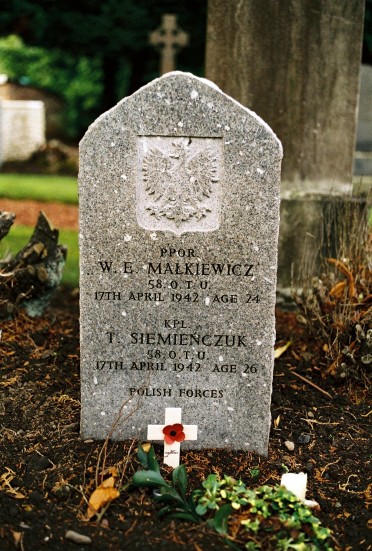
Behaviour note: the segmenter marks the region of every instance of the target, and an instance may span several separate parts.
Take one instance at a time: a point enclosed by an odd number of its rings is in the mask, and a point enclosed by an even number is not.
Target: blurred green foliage
[[[77,179],[69,176],[51,175],[43,175],[13,174],[6,173],[0,175],[0,197],[18,200],[28,199],[37,201],[48,202],[52,201],[69,204],[78,204],[78,198]]]
[[[13,35],[0,39],[0,73],[6,74],[11,78],[23,84],[28,84],[49,90],[62,96],[66,102],[65,119],[66,135],[74,138],[82,129],[87,127],[95,115],[95,109],[100,100],[102,93],[102,71],[98,59],[81,56],[76,59],[73,55],[64,53],[58,50],[48,50],[44,48],[33,46],[26,46],[20,37]]]
[[[84,133],[88,125],[100,114],[111,107],[119,100],[159,75],[159,54],[148,42],[149,33],[159,27],[163,13],[177,14],[179,26],[191,36],[189,46],[181,50],[177,58],[177,68],[199,75],[203,73],[207,0],[104,0],[16,0],[3,3],[0,12],[0,35],[6,37],[0,44],[0,71],[23,83],[47,88],[62,95],[67,102],[66,125],[69,135],[78,138]]]

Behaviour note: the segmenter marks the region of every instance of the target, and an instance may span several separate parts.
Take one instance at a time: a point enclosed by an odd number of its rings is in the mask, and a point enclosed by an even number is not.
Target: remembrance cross
[[[149,425],[148,427],[147,440],[164,440],[164,462],[165,464],[174,468],[180,464],[180,442],[187,440],[197,440],[197,425],[181,425],[181,418],[182,412],[181,408],[165,408],[165,425]]]

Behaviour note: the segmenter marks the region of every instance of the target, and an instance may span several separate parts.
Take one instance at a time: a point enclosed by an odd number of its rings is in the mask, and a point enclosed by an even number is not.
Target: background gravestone
[[[44,104],[40,101],[2,100],[0,103],[0,166],[3,162],[10,161],[21,161],[29,159],[38,148],[45,143],[45,115]]]
[[[355,157],[354,172],[357,175],[362,176],[362,178],[357,178],[357,182],[363,185],[367,179],[370,189],[372,182],[372,66],[362,65],[360,77],[360,88],[357,131],[356,140],[356,145],[357,149]]]
[[[298,270],[302,260],[310,251],[318,251],[323,238],[322,220],[332,198],[338,196],[346,199],[352,188],[352,172],[354,155],[364,8],[364,0],[356,0],[352,2],[292,0],[277,2],[273,0],[252,0],[245,2],[238,0],[208,0],[208,18],[205,74],[225,92],[263,117],[282,141],[284,152],[281,189],[281,221],[279,247],[278,286],[286,295],[292,284],[292,264]]]
[[[122,417],[113,434],[114,438],[146,438],[147,425],[163,424],[165,407],[181,407],[183,423],[198,425],[198,441],[184,444],[192,448],[229,447],[267,453],[275,333],[274,314],[276,279],[281,145],[269,127],[256,115],[219,91],[212,83],[189,74],[174,72],[154,81],[101,116],[89,129],[81,143],[79,184],[80,200],[80,246],[82,418],[82,437],[106,438],[122,405]]]

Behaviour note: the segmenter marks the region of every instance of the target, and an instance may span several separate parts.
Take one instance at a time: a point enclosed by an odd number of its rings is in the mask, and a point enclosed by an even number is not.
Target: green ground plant
[[[96,106],[102,96],[102,69],[99,59],[80,55],[76,56],[54,48],[50,49],[26,45],[19,36],[11,35],[0,38],[0,73],[5,73],[11,78],[17,80],[22,83],[46,89],[58,94],[65,99],[66,105],[64,114],[66,134],[70,137],[74,137],[89,125],[95,113]]]
[[[192,497],[187,497],[187,476],[185,466],[181,464],[172,472],[172,483],[168,483],[160,474],[160,468],[155,455],[152,445],[147,453],[143,449],[139,444],[137,453],[140,464],[145,470],[136,471],[132,479],[132,485],[136,487],[150,487],[154,488],[154,500],[165,505],[160,511],[158,515],[162,516],[166,515],[171,518],[177,518],[194,522],[199,522],[200,518],[197,513],[195,507]]]
[[[329,544],[330,530],[322,526],[309,508],[292,493],[282,486],[270,486],[266,485],[250,490],[244,482],[225,475],[222,478],[215,474],[210,474],[202,483],[202,488],[187,493],[187,471],[182,464],[172,472],[172,483],[167,482],[162,476],[152,445],[147,454],[139,444],[138,451],[138,458],[144,469],[136,472],[130,484],[134,487],[149,487],[154,489],[153,498],[164,505],[160,511],[159,515],[195,522],[205,521],[226,539],[227,543],[235,550],[245,549],[249,551],[261,550],[284,551],[290,550],[301,551],[333,551]]]
[[[76,178],[67,176],[47,175],[5,174],[0,174],[0,197],[17,200],[35,200],[45,202],[54,201],[69,204],[78,204],[78,191]]]

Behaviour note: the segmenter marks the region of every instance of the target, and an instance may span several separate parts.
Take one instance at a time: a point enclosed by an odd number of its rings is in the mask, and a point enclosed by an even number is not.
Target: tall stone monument
[[[82,436],[104,439],[110,434],[117,439],[146,438],[148,426],[164,425],[164,408],[181,408],[184,425],[198,427],[197,440],[183,442],[183,448],[230,447],[267,453],[275,334],[274,312],[276,280],[281,144],[268,126],[259,117],[224,94],[212,83],[189,74],[173,72],[147,85],[96,120],[81,142],[79,183],[80,203],[80,244]]]
[[[306,235],[319,236],[323,204],[330,193],[337,195],[349,193],[351,189],[363,24],[364,0],[356,0],[352,2],[293,0],[251,0],[243,2],[239,0],[209,0],[206,60],[206,76],[213,81],[225,92],[263,117],[282,141],[284,152],[281,189],[282,203],[278,277],[281,287],[289,287],[291,282],[291,264],[299,262],[309,244]],[[310,245],[315,246],[316,238]]]

